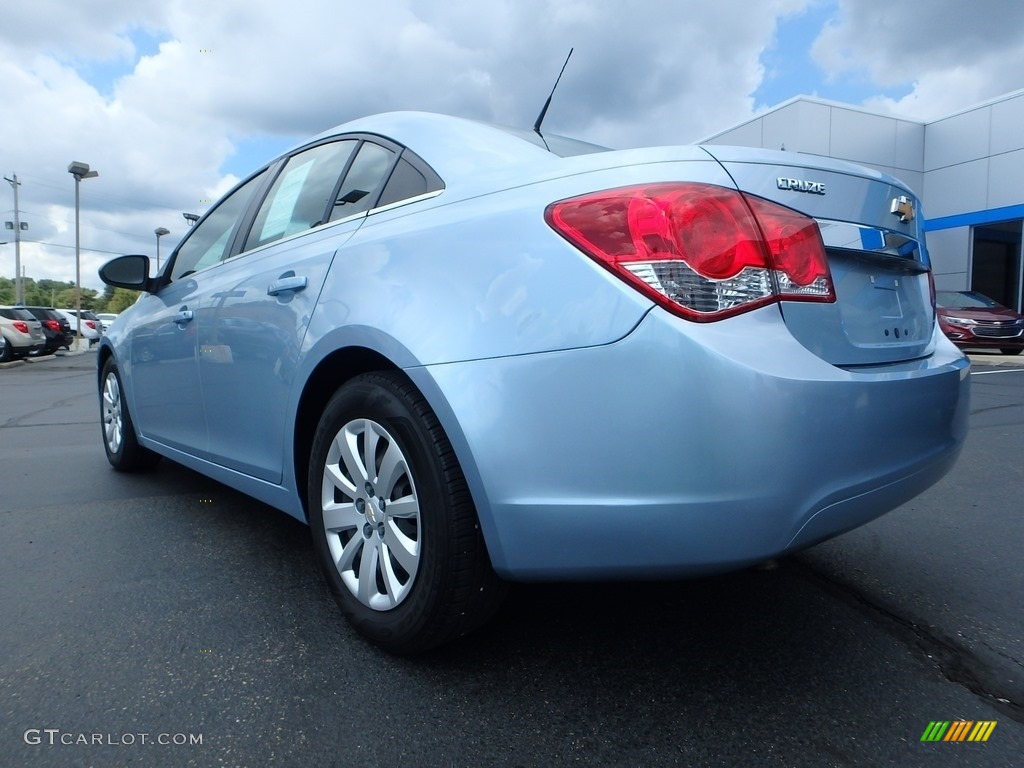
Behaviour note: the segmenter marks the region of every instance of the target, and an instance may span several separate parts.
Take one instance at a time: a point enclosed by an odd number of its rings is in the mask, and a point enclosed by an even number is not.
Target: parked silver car
[[[0,350],[0,361],[7,361],[17,357],[22,357],[43,350],[45,346],[45,338],[40,321],[24,308],[16,306],[0,306],[0,333],[6,342]]]

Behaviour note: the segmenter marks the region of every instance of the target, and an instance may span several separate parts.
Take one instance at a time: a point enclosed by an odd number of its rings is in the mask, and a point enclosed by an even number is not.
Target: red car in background
[[[1003,354],[1020,354],[1024,348],[1024,315],[981,294],[970,291],[939,291],[936,295],[938,321],[941,329],[954,344],[961,348],[972,347],[998,348]]]

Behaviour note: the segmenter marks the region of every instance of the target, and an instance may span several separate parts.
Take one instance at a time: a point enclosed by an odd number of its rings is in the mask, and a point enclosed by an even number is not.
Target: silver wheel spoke
[[[335,464],[328,464],[324,469],[323,502],[325,505],[333,502],[335,488],[340,489],[349,499],[355,500],[357,491],[354,485],[342,472],[339,466]]]
[[[363,539],[357,533],[345,545],[336,561],[336,566],[340,572],[348,571],[352,571],[352,565],[356,557],[363,548]]]
[[[377,594],[376,583],[376,578],[380,555],[379,549],[374,546],[368,546],[364,544],[362,552],[358,577],[359,584],[357,596],[363,604],[372,607],[373,597]]]
[[[377,447],[380,437],[374,429],[372,424],[368,422],[364,422],[363,435],[363,455],[362,460],[366,479],[375,484],[377,479],[376,464],[376,453]]]
[[[419,509],[419,504],[415,497],[411,496],[407,496],[399,499],[388,502],[387,511],[389,516],[393,518],[414,518],[418,517]]]
[[[393,523],[388,523],[385,530],[384,542],[395,559],[408,573],[414,574],[418,564],[419,542],[409,538],[398,529]]]
[[[340,457],[354,484],[360,485],[369,479],[366,467],[361,463],[361,459],[358,454],[357,437],[357,430],[360,424],[354,422],[343,429],[335,439],[340,450]]]
[[[365,517],[356,511],[354,504],[350,503],[324,505],[323,512],[325,529],[330,533],[336,533],[361,528]]]
[[[406,467],[404,457],[396,444],[392,442],[388,447],[382,460],[377,480],[377,491],[381,495],[389,499],[397,482],[406,472]]]
[[[406,584],[402,582],[394,570],[387,547],[382,547],[380,553],[380,564],[387,597],[391,608],[398,603],[404,595]]]

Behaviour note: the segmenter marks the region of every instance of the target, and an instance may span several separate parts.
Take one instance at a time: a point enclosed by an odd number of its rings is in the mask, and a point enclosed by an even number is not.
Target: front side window
[[[245,213],[253,194],[261,185],[266,175],[266,170],[251,179],[236,190],[196,225],[187,238],[178,247],[170,277],[173,281],[215,264],[228,256],[238,221]]]
[[[373,205],[388,173],[395,153],[373,142],[363,142],[342,184],[335,200],[330,220],[335,220],[367,210]]]
[[[256,217],[243,249],[248,250],[324,223],[334,190],[345,166],[358,144],[355,139],[322,144],[291,157],[273,184]]]

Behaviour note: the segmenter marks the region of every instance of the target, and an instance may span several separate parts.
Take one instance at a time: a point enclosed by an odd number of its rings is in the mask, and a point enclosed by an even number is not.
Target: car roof
[[[614,150],[556,135],[540,136],[529,130],[504,127],[463,118],[427,112],[398,111],[364,117],[335,126],[298,146],[349,133],[379,135],[410,148],[433,168],[444,181],[446,188],[469,195],[560,175],[661,161],[702,160],[713,158],[719,162],[782,165],[822,169],[879,180],[902,186],[895,178],[871,168],[819,156],[803,156],[798,153],[719,145],[677,145]]]
[[[556,167],[560,158],[531,142],[495,126],[467,119],[426,112],[401,111],[374,115],[346,122],[316,136],[311,142],[347,133],[363,133],[383,136],[411,149],[433,167],[448,186],[461,186],[485,175],[531,166],[549,164]]]

